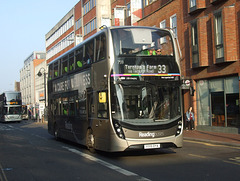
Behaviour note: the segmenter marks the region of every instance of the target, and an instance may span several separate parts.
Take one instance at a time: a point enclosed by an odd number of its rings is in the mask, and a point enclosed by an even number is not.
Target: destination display
[[[168,73],[168,66],[163,64],[153,65],[129,65],[125,64],[124,67],[124,73],[137,74],[150,74],[154,73],[163,74]]]

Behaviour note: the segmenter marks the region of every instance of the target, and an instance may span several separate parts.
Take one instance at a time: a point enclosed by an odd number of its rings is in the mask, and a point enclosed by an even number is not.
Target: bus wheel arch
[[[89,127],[87,130],[86,137],[86,145],[88,150],[93,153],[95,152],[95,148],[94,147],[95,141],[93,132],[92,128]]]

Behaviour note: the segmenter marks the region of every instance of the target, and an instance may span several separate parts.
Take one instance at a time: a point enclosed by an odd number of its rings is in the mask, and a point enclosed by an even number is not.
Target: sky
[[[24,64],[24,60],[34,51],[45,51],[45,35],[68,13],[80,0],[43,0],[39,1],[35,0],[11,0],[7,1],[3,0],[0,0],[0,95],[3,91],[14,90],[14,85],[15,81],[20,81],[20,71]]]

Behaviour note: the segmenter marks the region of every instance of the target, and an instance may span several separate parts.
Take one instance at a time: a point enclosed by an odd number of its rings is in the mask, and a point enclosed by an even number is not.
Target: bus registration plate
[[[144,145],[144,149],[153,149],[160,148],[160,144],[146,144],[148,145]]]

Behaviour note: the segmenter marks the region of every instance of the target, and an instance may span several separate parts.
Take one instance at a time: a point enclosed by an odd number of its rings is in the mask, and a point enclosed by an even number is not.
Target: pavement
[[[217,144],[221,145],[225,145],[230,146],[240,147],[240,134],[234,134],[224,133],[212,132],[193,130],[184,130],[183,134],[184,140],[188,140],[204,142]]]

